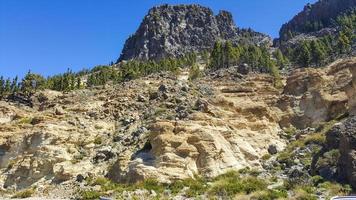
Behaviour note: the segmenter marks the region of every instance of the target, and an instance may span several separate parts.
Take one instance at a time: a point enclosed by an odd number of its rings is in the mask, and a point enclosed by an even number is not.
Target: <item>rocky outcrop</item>
[[[349,99],[349,103],[350,113],[352,115],[356,115],[356,63],[350,63],[349,70],[350,68],[350,71],[353,75],[353,79],[350,83],[345,89]]]
[[[148,178],[156,178],[164,182],[192,178],[197,175],[211,178],[232,169],[236,170],[248,167],[253,168],[261,168],[260,158],[269,153],[270,146],[274,145],[275,151],[282,151],[286,143],[279,135],[281,130],[278,123],[280,114],[279,110],[273,103],[280,92],[272,87],[273,79],[268,76],[253,75],[237,84],[236,80],[222,81],[225,77],[214,80],[204,80],[215,88],[213,95],[205,97],[196,101],[195,108],[198,112],[193,113],[183,120],[161,120],[151,126],[147,144],[144,148],[132,156],[130,160],[118,160],[111,171],[110,176],[114,180],[122,182],[139,182]]]
[[[320,0],[314,4],[309,4],[304,7],[304,10],[297,15],[290,21],[282,26],[280,33],[280,41],[286,41],[299,34],[306,33],[317,32],[324,28],[329,28],[333,26],[333,21],[336,17],[345,12],[356,6],[356,0]]]
[[[356,154],[355,150],[356,146],[356,127],[355,106],[355,79],[356,71],[355,58],[349,59],[342,62],[338,62],[330,66],[330,70],[328,70],[328,74],[332,74],[334,75],[341,71],[346,72],[353,77],[347,81],[343,81],[346,86],[342,87],[346,92],[348,99],[348,103],[349,113],[351,116],[334,125],[326,134],[326,140],[321,150],[314,156],[312,164],[312,175],[319,175],[328,180],[335,180],[344,183],[351,184],[355,189],[356,185]]]
[[[211,9],[197,5],[178,5],[176,6],[166,5],[152,8],[145,17],[135,34],[128,39],[125,44],[121,55],[118,61],[137,59],[141,60],[156,59],[160,59],[170,57],[178,57],[183,56],[188,53],[196,52],[200,52],[204,50],[209,50],[217,40],[230,40],[234,42],[263,43],[263,42],[270,43],[270,38],[266,35],[249,30],[244,30],[237,28],[230,13],[226,11],[220,11],[216,17]]]
[[[322,69],[307,68],[294,70],[288,77],[284,91],[284,95],[279,102],[280,107],[284,112],[285,114],[281,121],[281,125],[287,127],[291,124],[296,127],[302,129],[309,127],[315,127],[324,122],[331,120],[348,113],[348,109],[353,103],[353,90],[351,86],[352,75],[349,70],[349,66],[355,65],[355,59],[350,59],[346,60],[338,61]],[[349,88],[349,92],[345,92],[345,88]]]
[[[326,141],[324,147],[314,159],[312,166],[313,173],[321,176],[328,180],[335,180],[344,183],[348,183],[354,188],[356,188],[356,153],[355,149],[356,145],[356,117],[353,116],[335,125],[326,135]]]

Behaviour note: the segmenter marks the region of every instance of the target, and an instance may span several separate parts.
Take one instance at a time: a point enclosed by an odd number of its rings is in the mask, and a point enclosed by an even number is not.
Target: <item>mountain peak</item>
[[[135,34],[128,39],[125,44],[121,55],[118,61],[136,59],[140,60],[159,59],[169,57],[179,57],[192,52],[199,52],[210,49],[217,40],[230,40],[236,43],[240,41],[243,37],[241,33],[244,30],[239,30],[235,24],[231,13],[227,11],[220,11],[216,16],[211,9],[197,4],[182,5],[171,5],[166,4],[154,7],[150,9]],[[252,34],[256,41],[261,41],[268,36],[261,34]]]

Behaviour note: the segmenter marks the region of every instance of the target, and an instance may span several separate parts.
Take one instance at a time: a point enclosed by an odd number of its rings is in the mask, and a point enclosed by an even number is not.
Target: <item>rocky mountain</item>
[[[197,5],[178,5],[174,6],[168,5],[162,5],[151,9],[142,22],[135,34],[128,39],[125,44],[121,55],[118,61],[136,59],[143,60],[154,59],[156,60],[169,57],[181,57],[188,53],[199,52],[211,49],[216,41],[221,40],[230,40],[236,43],[244,42],[245,43],[271,43],[271,39],[266,35],[252,31],[237,28],[230,13],[226,11],[221,11],[216,16],[211,9]]]
[[[356,189],[356,57],[348,54],[329,64],[321,62],[319,67],[307,67],[299,68],[292,63],[289,72],[279,73],[276,63],[287,63],[281,52],[275,49],[254,46],[234,47],[229,43],[213,48],[215,62],[221,65],[212,67],[202,60],[198,60],[191,55],[177,59],[165,59],[171,57],[179,57],[192,52],[200,52],[210,49],[216,40],[228,40],[236,44],[258,44],[271,42],[268,36],[248,30],[242,30],[236,27],[229,12],[222,11],[216,16],[210,9],[197,5],[162,6],[151,8],[136,34],[129,38],[119,61],[135,59],[142,62],[124,62],[111,66],[99,66],[90,71],[77,74],[70,72],[47,79],[30,72],[17,90],[5,98],[0,95],[0,199],[35,197],[39,199],[170,199],[175,200],[204,199],[271,200],[278,199],[307,200],[328,199],[334,196],[352,194]],[[282,32],[294,32],[293,38],[282,38],[281,46],[292,41],[318,40],[317,32],[334,29],[327,25],[332,17],[344,9],[344,5],[337,6],[338,1],[324,0],[312,5],[308,5],[304,11],[282,28]],[[323,21],[322,28],[316,31],[304,29],[308,20]],[[305,44],[305,52],[316,52],[315,43]],[[8,94],[12,87],[9,80],[7,93],[0,86],[1,94]],[[258,68],[270,70],[250,70],[251,66]],[[340,0],[346,5],[355,1]],[[42,87],[33,88],[34,81]],[[161,58],[160,62],[149,62]],[[57,86],[49,88],[48,83]]]
[[[356,43],[355,39],[356,29],[356,10],[356,0],[320,0],[313,4],[306,5],[304,9],[292,19],[281,27],[280,32],[280,38],[275,40],[275,45],[279,47],[290,59],[292,61],[302,67],[307,65],[312,65],[317,66],[321,63],[325,64],[334,61],[338,58],[345,57],[356,54]],[[311,63],[313,59],[316,60],[321,60],[321,62]]]
[[[335,21],[337,17],[355,7],[356,7],[356,0],[321,0],[313,4],[309,4],[305,6],[303,11],[298,14],[291,20],[287,23],[283,25],[280,31],[280,40],[285,41],[289,39],[295,35],[306,33],[317,32],[324,28],[328,28],[335,27]]]
[[[233,175],[234,181],[247,178],[263,185],[251,190],[264,191],[278,191],[285,181],[309,185],[313,175],[318,175],[326,180],[335,180],[355,186],[354,172],[356,168],[345,161],[354,159],[353,155],[354,147],[353,139],[354,117],[339,117],[354,113],[355,79],[354,71],[356,63],[355,59],[340,61],[322,69],[299,69],[286,78],[286,85],[282,88],[274,88],[273,77],[267,74],[252,74],[241,75],[236,67],[214,71],[193,82],[188,81],[188,71],[181,71],[178,76],[173,74],[156,74],[116,85],[110,85],[65,93],[46,90],[36,93],[32,98],[32,107],[20,103],[0,101],[0,181],[2,188],[0,195],[4,197],[27,195],[40,196],[47,198],[62,198],[95,199],[100,196],[105,196],[130,199],[140,196],[145,199],[164,198],[172,199],[179,198],[184,199],[190,197],[205,198],[209,195],[220,196],[225,194],[215,190],[225,188],[224,174],[240,170],[241,175]],[[316,191],[323,192],[324,196],[339,194],[345,191],[343,186],[333,185],[333,189],[323,189],[324,186],[314,186]],[[330,152],[340,152],[340,159],[330,159]],[[258,192],[251,194],[247,192],[242,199],[263,195]],[[290,199],[303,194],[291,193],[283,197]],[[192,184],[205,185],[202,189]],[[14,195],[13,190],[21,191]],[[236,195],[233,191],[229,196]]]

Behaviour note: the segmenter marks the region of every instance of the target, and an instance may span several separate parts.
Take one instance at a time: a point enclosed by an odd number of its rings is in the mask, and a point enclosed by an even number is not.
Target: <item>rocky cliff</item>
[[[356,0],[321,0],[314,4],[309,4],[305,6],[303,11],[296,15],[292,20],[287,23],[283,25],[280,31],[280,40],[285,41],[299,34],[306,33],[317,32],[324,28],[330,28],[335,26],[334,20],[340,15],[348,11],[352,8],[356,7]]]
[[[211,9],[197,5],[178,5],[176,6],[165,5],[152,8],[145,17],[135,34],[128,39],[125,44],[121,56],[117,61],[137,59],[141,60],[156,59],[171,57],[179,57],[188,53],[197,52],[210,49],[217,40],[230,40],[236,43],[242,42],[255,43],[270,43],[270,38],[266,35],[249,30],[244,30],[237,28],[230,13],[226,11],[221,11],[216,16]]]

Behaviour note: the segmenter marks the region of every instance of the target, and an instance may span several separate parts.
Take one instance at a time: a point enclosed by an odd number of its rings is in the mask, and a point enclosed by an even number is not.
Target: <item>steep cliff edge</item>
[[[167,5],[163,5],[151,9],[142,22],[135,34],[128,39],[125,44],[121,55],[118,61],[135,59],[142,60],[154,59],[155,60],[170,57],[179,57],[188,53],[199,52],[211,49],[216,41],[221,40],[230,40],[234,42],[257,43],[270,43],[271,39],[266,35],[249,30],[245,30],[237,28],[230,13],[226,11],[221,11],[216,16],[211,9],[197,5],[179,5],[175,6]]]

